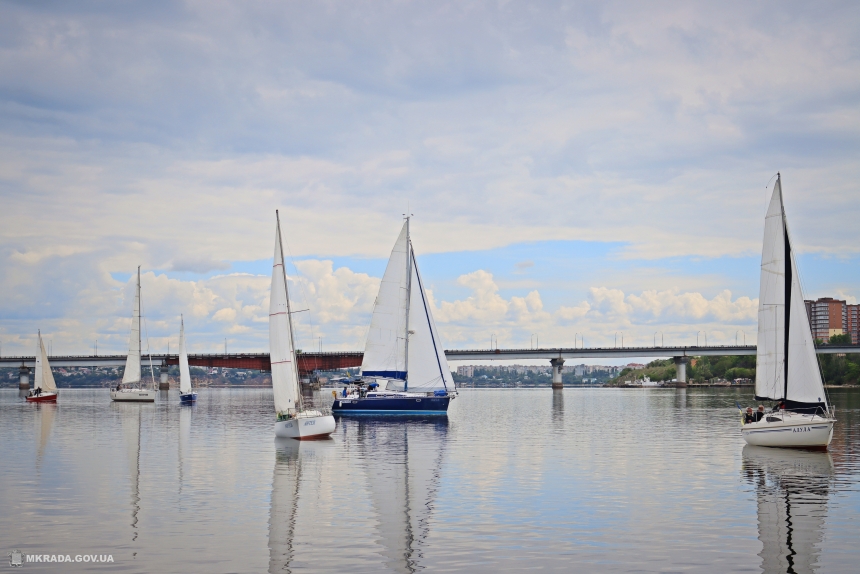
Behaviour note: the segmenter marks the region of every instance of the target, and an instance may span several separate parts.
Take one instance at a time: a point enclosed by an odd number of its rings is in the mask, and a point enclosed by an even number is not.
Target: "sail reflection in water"
[[[429,534],[431,517],[439,484],[448,424],[447,418],[438,421],[428,418],[398,422],[379,420],[361,420],[357,422],[358,444],[366,470],[369,494],[374,509],[378,516],[378,533],[386,563],[391,570],[401,573],[414,572],[419,566],[422,548]]]
[[[833,474],[833,464],[829,453],[821,452],[798,451],[746,445],[743,450],[743,475],[756,489],[759,533],[762,549],[760,553],[762,570],[767,574],[776,573],[803,574],[816,572],[827,509],[828,497]]]
[[[326,515],[321,509],[322,497],[331,497],[331,484],[349,492],[346,504],[367,506],[373,516],[366,525],[375,534],[356,541],[349,530],[336,552],[342,554],[339,558],[353,556],[356,560],[369,558],[368,553],[377,557],[369,562],[378,564],[380,556],[388,570],[407,574],[420,568],[421,552],[430,531],[432,515],[440,480],[448,420],[429,417],[397,421],[370,419],[342,420],[341,438],[353,448],[341,449],[332,441],[299,442],[287,439],[276,440],[276,454],[269,523],[269,572],[288,572],[312,565],[324,569],[319,551],[307,542],[325,521],[342,518]],[[342,465],[330,459],[338,456]],[[301,556],[303,548],[312,554]],[[365,526],[354,525],[360,532]]]

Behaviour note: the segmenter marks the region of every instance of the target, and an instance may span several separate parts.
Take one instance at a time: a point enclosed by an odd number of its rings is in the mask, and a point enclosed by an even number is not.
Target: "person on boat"
[[[344,398],[347,397],[347,388],[346,386],[343,388],[342,395]]]
[[[116,391],[120,391],[122,388],[122,383],[120,382],[117,384]]]
[[[751,406],[746,409],[746,413],[744,417],[744,424],[748,424],[750,423],[757,422],[756,420],[756,416],[753,412],[753,410]]]
[[[764,406],[760,404],[758,407],[757,411],[755,414],[755,422],[759,422],[764,416],[765,415]]]
[[[773,412],[778,412],[784,410],[786,405],[784,400],[780,400],[780,402],[774,407]]]
[[[42,392],[42,391],[41,387],[37,388],[33,391],[34,396],[40,396]]]

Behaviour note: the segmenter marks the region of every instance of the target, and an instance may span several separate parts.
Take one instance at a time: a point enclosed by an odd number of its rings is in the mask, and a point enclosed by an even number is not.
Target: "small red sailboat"
[[[43,341],[42,341],[40,331],[38,336],[39,348],[35,360],[35,373],[34,388],[26,398],[26,402],[57,402],[58,391],[48,360]]]

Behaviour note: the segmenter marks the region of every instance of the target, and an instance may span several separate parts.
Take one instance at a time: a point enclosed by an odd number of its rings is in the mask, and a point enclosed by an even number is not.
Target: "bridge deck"
[[[453,361],[476,360],[578,359],[617,358],[661,358],[728,355],[756,355],[756,346],[705,346],[589,348],[464,350],[445,350],[446,358]],[[189,362],[191,366],[270,370],[269,353],[240,353],[236,354],[199,354],[189,355]],[[359,351],[321,353],[301,353],[298,357],[299,370],[304,374],[318,369],[323,370],[361,366],[363,353]],[[125,366],[126,355],[97,356],[54,356],[49,359],[52,367],[76,367]],[[818,354],[860,354],[860,345],[824,345],[816,348]],[[0,367],[35,366],[35,358],[31,356],[0,357]],[[152,354],[151,359],[154,366],[178,364],[178,354]],[[143,356],[144,366],[149,364],[150,356]]]

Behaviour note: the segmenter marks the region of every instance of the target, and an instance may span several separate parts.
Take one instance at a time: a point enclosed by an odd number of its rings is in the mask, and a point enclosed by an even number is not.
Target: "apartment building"
[[[847,327],[847,331],[850,335],[852,344],[860,344],[860,305],[846,305]]]
[[[831,336],[844,334],[849,332],[848,317],[848,306],[844,300],[839,300],[828,297],[813,301],[809,300],[805,301],[807,313],[809,318],[811,330],[814,338],[828,341]],[[855,304],[850,307],[857,307]]]

